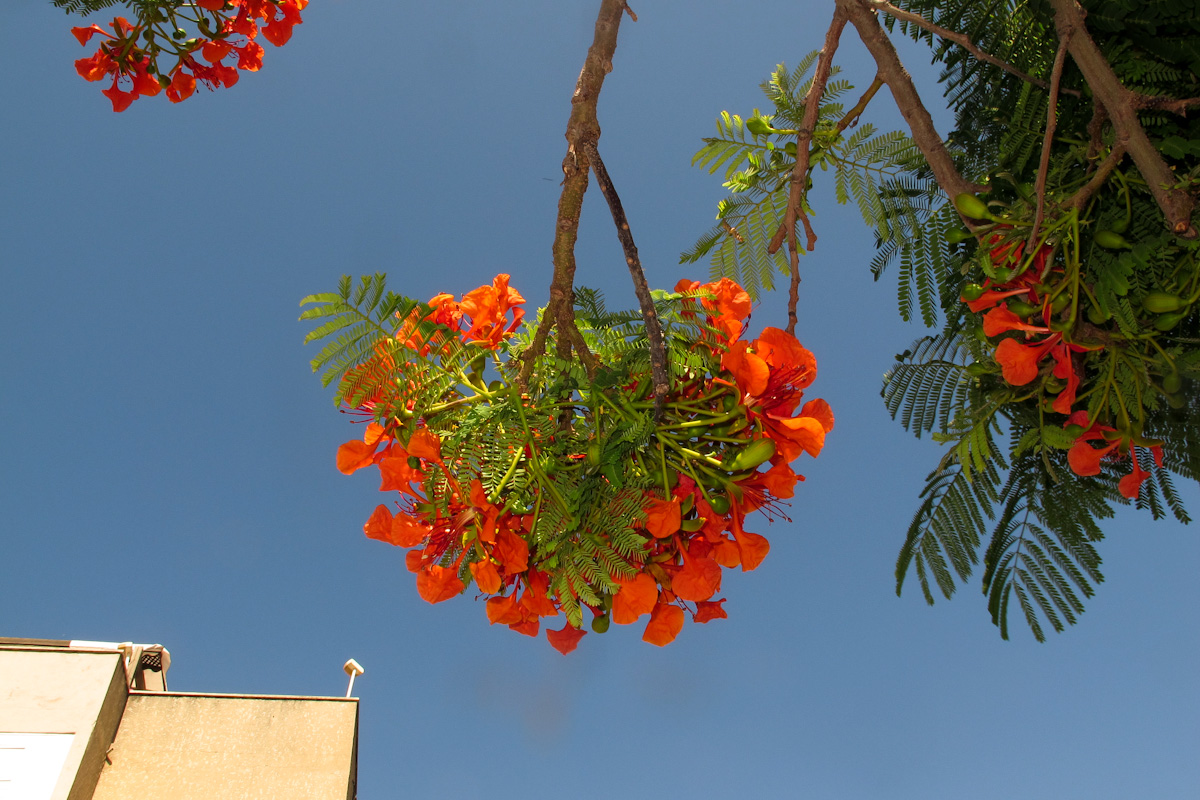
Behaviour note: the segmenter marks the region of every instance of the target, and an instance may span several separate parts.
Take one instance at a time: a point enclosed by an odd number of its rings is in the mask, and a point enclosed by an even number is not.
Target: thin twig
[[[1090,199],[1093,194],[1101,188],[1117,165],[1121,162],[1126,154],[1126,148],[1123,141],[1117,140],[1113,145],[1109,154],[1097,168],[1091,179],[1063,204],[1063,208],[1071,208],[1082,209]]]
[[[847,111],[835,127],[836,133],[840,135],[847,127],[857,123],[858,119],[865,110],[867,106],[884,83],[882,76],[877,74],[856,105]]]
[[[898,8],[886,0],[867,0],[871,6],[897,19],[909,22],[942,38],[958,44],[978,59],[998,67],[1026,82],[1044,89],[1048,88],[1046,82],[1027,74],[976,46],[966,35],[944,28],[926,20],[918,14]],[[1064,90],[1064,93],[1079,96],[1079,92],[1075,90]]]
[[[1045,213],[1045,196],[1051,149],[1057,122],[1057,104],[1061,78],[1069,41],[1073,30],[1066,28],[1060,40],[1052,68],[1049,92],[1046,129],[1044,134],[1039,166],[1035,183],[1036,209],[1035,216],[1026,247],[1031,254],[1036,242]]]
[[[669,377],[666,353],[661,326],[632,235],[620,198],[593,141],[581,142],[581,148],[587,157],[600,189],[608,203],[640,306],[648,339],[651,370],[655,400],[655,420],[660,419],[669,389]]]
[[[788,205],[782,222],[768,245],[769,254],[777,253],[786,236],[791,251],[793,283],[797,281],[797,245],[795,237],[795,225],[798,218],[804,219],[807,238],[807,250],[813,250],[817,238],[803,209],[810,163],[811,140],[819,118],[820,103],[831,72],[833,57],[837,49],[842,31],[847,21],[846,13],[841,8],[835,9],[814,74],[804,101],[804,114],[797,135],[797,154],[790,181]],[[789,307],[789,318],[794,312]]]
[[[788,302],[788,323],[785,331],[794,336],[798,318],[797,311],[799,286],[800,280],[798,268],[798,253],[794,243],[794,235],[788,245],[789,260],[791,272],[790,276]]]

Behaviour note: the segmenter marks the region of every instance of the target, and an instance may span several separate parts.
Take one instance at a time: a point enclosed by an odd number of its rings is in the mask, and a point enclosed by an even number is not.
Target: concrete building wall
[[[73,735],[49,800],[86,800],[90,798],[106,751],[119,724],[127,692],[121,653],[52,649],[0,649],[0,733]],[[31,747],[26,757],[37,757]],[[17,742],[18,737],[9,737],[10,741]],[[24,757],[18,753],[13,759]]]
[[[356,793],[357,701],[353,699],[200,695],[134,692],[129,695],[121,725],[95,790],[94,800],[128,800],[141,797],[180,800],[211,800],[215,798],[286,798],[290,800],[353,800]]]

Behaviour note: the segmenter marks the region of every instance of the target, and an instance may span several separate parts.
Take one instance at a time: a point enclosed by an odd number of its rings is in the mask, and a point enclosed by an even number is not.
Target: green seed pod
[[[767,136],[776,131],[766,120],[758,116],[749,118],[745,123],[745,129],[754,136]]]
[[[586,457],[588,464],[593,467],[600,466],[602,455],[602,450],[601,445],[597,442],[593,442],[587,446]]]
[[[1178,371],[1174,371],[1164,376],[1162,383],[1163,391],[1169,395],[1178,394],[1182,388],[1182,378]]]
[[[736,392],[729,392],[724,395],[722,399],[722,407],[725,412],[728,413],[732,412],[739,404],[739,397]]]
[[[984,287],[977,283],[968,283],[963,288],[961,295],[962,299],[969,302],[979,299],[986,291]]]
[[[652,484],[656,488],[661,488],[664,482],[663,473],[660,469],[656,468],[651,470],[648,476]],[[679,477],[677,471],[669,467],[667,468],[666,481],[668,487],[673,489],[678,483]]]
[[[1007,283],[1013,276],[1013,271],[1010,269],[1005,267],[993,268],[993,276],[998,283]]]
[[[1028,317],[1040,309],[1039,308],[1027,302],[1017,299],[1010,299],[1007,304],[1009,310],[1018,316],[1023,318]]]
[[[946,236],[946,241],[952,244],[957,244],[967,240],[973,238],[974,234],[970,231],[964,228],[950,230]]]
[[[1184,301],[1177,296],[1164,292],[1150,292],[1143,298],[1142,303],[1143,307],[1148,311],[1152,313],[1160,314],[1177,311],[1183,307]]]
[[[728,513],[730,506],[730,499],[725,493],[711,492],[708,497],[708,502],[714,513],[723,516]]]
[[[173,38],[177,40],[181,40],[187,37],[187,31],[181,28],[177,28],[172,34]]]
[[[406,459],[408,467],[415,470],[420,469],[421,465],[421,461],[418,457],[410,455]]]
[[[729,472],[737,472],[755,468],[768,460],[775,454],[776,448],[775,442],[768,438],[756,439],[741,450],[724,468]]]
[[[1154,327],[1160,331],[1168,331],[1174,329],[1187,315],[1187,311],[1181,311],[1177,312],[1160,314],[1154,322]]]
[[[1113,250],[1131,249],[1131,246],[1125,238],[1118,233],[1112,230],[1097,230],[1094,236],[1095,243],[1103,248]]]
[[[591,629],[596,633],[601,634],[607,632],[610,626],[610,617],[606,614],[594,617],[591,623]]]
[[[979,219],[984,220],[991,219],[991,215],[985,203],[972,194],[963,192],[957,195],[953,201],[956,208],[963,216],[973,219]]]

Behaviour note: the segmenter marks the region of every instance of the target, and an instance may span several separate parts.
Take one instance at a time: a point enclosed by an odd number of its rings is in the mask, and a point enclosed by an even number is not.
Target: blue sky
[[[301,295],[333,289],[340,274],[388,271],[393,288],[419,298],[467,291],[506,271],[535,308],[545,302],[569,98],[589,41],[596,3],[313,0],[287,48],[268,48],[263,72],[176,106],[154,97],[114,115],[99,88],[76,77],[72,61],[89,54],[68,33],[73,19],[39,0],[0,6],[4,164],[0,172],[0,269],[7,298],[0,322],[0,536],[0,634],[18,636],[164,643],[174,655],[171,687],[189,691],[342,694],[346,658],[361,661],[360,797],[691,797],[942,798],[1193,798],[1200,790],[1200,687],[1196,681],[1200,547],[1194,530],[1125,510],[1105,527],[1104,582],[1078,626],[1040,646],[1022,627],[1005,643],[990,624],[976,576],[953,600],[928,609],[917,592],[893,593],[893,560],[938,446],[913,439],[889,419],[878,395],[880,375],[921,330],[896,318],[894,275],[870,279],[871,238],[852,211],[818,199],[818,247],[804,262],[798,338],[817,355],[821,374],[809,393],[832,403],[838,424],[788,512],[795,522],[750,526],[772,539],[772,553],[755,573],[726,575],[727,620],[692,627],[664,650],[640,642],[640,625],[586,637],[572,656],[486,623],[482,605],[468,596],[432,607],[420,600],[399,551],[362,537],[361,525],[380,498],[374,478],[334,470],[335,447],[356,434],[309,371],[297,304]],[[678,254],[711,224],[720,183],[689,164],[721,109],[744,114],[764,102],[757,86],[781,60],[790,64],[821,44],[829,2],[678,0],[634,5],[600,102],[601,150],[623,200],[652,286],[668,287],[705,269],[678,266]],[[578,282],[605,290],[611,307],[635,305],[607,208],[594,188],[585,201]],[[873,74],[851,36],[838,59],[860,87]],[[901,50],[932,101],[938,95],[926,55],[912,45]],[[785,323],[782,297],[769,296],[754,313],[755,325]],[[868,114],[882,128],[899,122],[885,91]],[[1185,487],[1192,512],[1200,512],[1200,491]]]

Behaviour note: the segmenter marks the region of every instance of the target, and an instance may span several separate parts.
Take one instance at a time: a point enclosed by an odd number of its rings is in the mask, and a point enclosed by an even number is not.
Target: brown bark
[[[548,305],[531,347],[523,356],[522,382],[527,381],[536,358],[542,354],[551,328],[558,328],[558,354],[568,358],[573,348],[590,373],[595,369],[595,359],[587,349],[574,323],[574,279],[576,268],[574,251],[583,199],[588,183],[588,162],[579,150],[582,141],[597,142],[601,132],[597,116],[597,103],[606,74],[611,71],[622,14],[628,12],[634,18],[624,0],[602,0],[595,25],[593,42],[588,51],[572,97],[572,108],[565,135],[568,143],[567,153],[562,163],[564,178],[558,208],[552,252],[554,269]]]
[[[602,193],[608,204],[634,285],[647,334],[655,404],[655,416],[656,422],[661,416],[669,388],[668,367],[661,326],[622,204],[594,142],[590,140],[583,140],[581,147],[588,159]]]
[[[1115,129],[1164,214],[1169,229],[1181,237],[1194,238],[1198,233],[1191,220],[1194,202],[1188,193],[1171,188],[1177,183],[1177,179],[1150,140],[1137,118],[1138,96],[1123,86],[1086,29],[1083,11],[1074,0],[1050,0],[1054,13],[1054,22],[1061,40],[1069,37],[1068,50],[1094,95],[1103,105]]]

